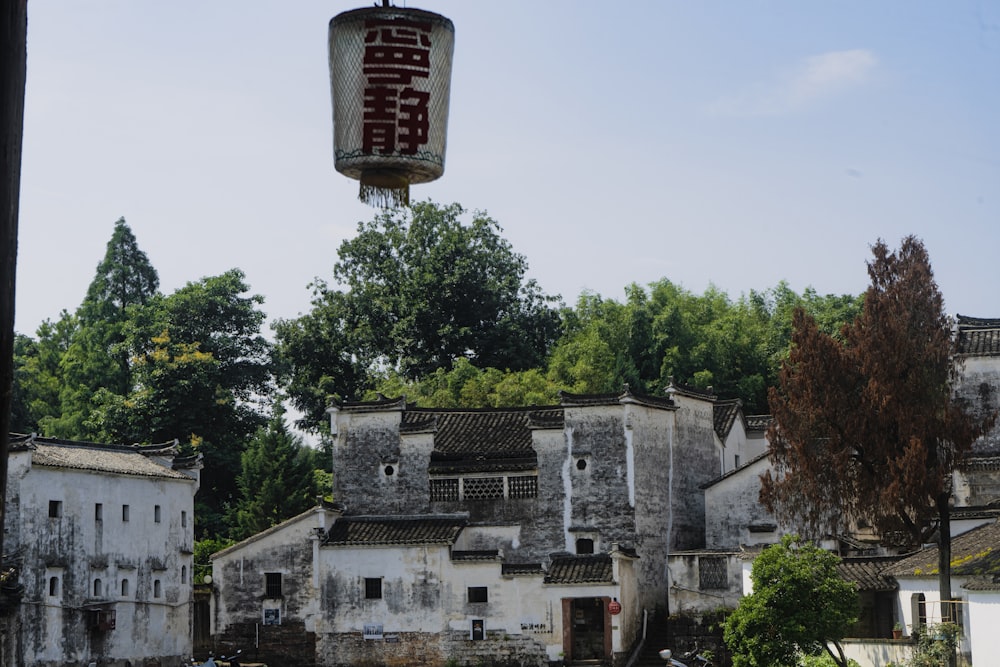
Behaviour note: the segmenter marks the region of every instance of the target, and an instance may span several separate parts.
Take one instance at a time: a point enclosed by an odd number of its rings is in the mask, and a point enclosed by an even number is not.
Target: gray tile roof
[[[563,407],[587,407],[585,406],[636,404],[654,408],[669,409],[676,409],[677,405],[668,397],[657,397],[633,393],[626,385],[622,392],[611,394],[574,394],[564,391],[559,391],[560,403]]]
[[[846,580],[856,583],[860,591],[892,591],[898,588],[897,582],[891,577],[884,574],[884,570],[899,560],[899,557],[884,557],[852,558],[848,557],[842,560],[837,569],[841,576]]]
[[[544,583],[553,584],[613,583],[613,573],[611,557],[606,554],[597,554],[593,555],[570,555],[553,557],[552,562],[547,575],[544,579]]]
[[[1000,522],[995,521],[952,538],[952,576],[1000,578]],[[931,546],[904,558],[886,569],[884,573],[897,577],[936,577],[938,573],[938,546]]]
[[[558,407],[547,408],[497,409],[429,409],[413,408],[402,412],[401,433],[414,432],[417,428],[434,434],[434,447],[429,468],[431,472],[438,474],[457,471],[472,471],[529,470],[537,467],[537,457],[532,445],[532,431],[538,428],[561,428],[563,423],[563,409]]]
[[[714,429],[719,438],[723,441],[725,441],[737,419],[741,415],[742,401],[739,399],[729,399],[731,400],[717,401],[713,406],[713,417]]]
[[[1000,319],[990,318],[977,318],[957,315],[957,345],[959,353],[975,356],[985,356],[1000,355]]]
[[[193,481],[192,477],[173,469],[170,463],[176,450],[176,442],[163,445],[136,446],[108,445],[29,436],[26,441],[23,436],[10,435],[10,442],[20,449],[31,449],[32,466],[70,469],[100,473]],[[164,459],[159,461],[151,457]]]
[[[745,417],[748,432],[765,432],[773,420],[772,415],[749,415]]]
[[[541,563],[502,563],[501,570],[502,575],[510,576],[527,575],[541,575],[544,571]]]
[[[453,544],[469,520],[465,515],[425,515],[421,516],[359,516],[338,518],[330,529],[323,544],[333,546],[387,546],[392,545],[405,546],[438,545],[449,546]]]
[[[490,561],[496,561],[500,560],[499,550],[479,550],[467,551],[451,550],[451,561],[475,562]]]

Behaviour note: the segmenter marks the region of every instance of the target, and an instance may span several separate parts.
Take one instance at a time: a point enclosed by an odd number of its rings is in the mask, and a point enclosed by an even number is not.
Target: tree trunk
[[[954,605],[952,600],[951,575],[950,493],[946,492],[938,495],[937,500],[937,507],[939,515],[939,591],[942,622],[957,623]],[[949,656],[949,667],[956,667],[956,656],[953,651]]]
[[[10,417],[13,382],[14,309],[18,214],[26,68],[27,0],[4,0],[0,9],[0,558],[3,553],[3,527],[5,523]]]

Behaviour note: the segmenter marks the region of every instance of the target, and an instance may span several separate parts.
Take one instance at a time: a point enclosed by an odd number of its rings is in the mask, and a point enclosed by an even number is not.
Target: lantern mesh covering
[[[453,22],[443,16],[422,10],[388,7],[372,7],[344,12],[331,19],[329,29],[329,55],[333,114],[335,167],[337,171],[361,182],[360,198],[369,204],[381,206],[396,206],[409,203],[409,185],[435,180],[443,174],[444,168],[454,34]]]

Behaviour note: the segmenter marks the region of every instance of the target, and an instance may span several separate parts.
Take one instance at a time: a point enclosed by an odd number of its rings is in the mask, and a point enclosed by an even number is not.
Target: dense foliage
[[[857,591],[854,585],[842,579],[837,572],[839,557],[793,535],[788,535],[778,544],[768,547],[754,560],[751,572],[753,592],[742,598],[738,607],[725,621],[724,640],[733,654],[733,667],[771,667],[775,665],[796,665],[802,655],[816,656],[825,653],[840,667],[847,667],[847,660],[839,643],[857,618]]]
[[[427,407],[493,407],[556,403],[560,392],[589,393],[620,391],[626,383],[636,392],[659,393],[672,381],[742,399],[747,413],[765,412],[767,388],[776,382],[779,364],[788,352],[794,308],[805,308],[830,334],[857,312],[861,300],[848,296],[821,296],[809,289],[799,296],[785,284],[733,300],[712,286],[699,296],[665,279],[647,286],[628,285],[623,302],[584,292],[573,306],[562,305],[527,277],[527,262],[501,235],[499,224],[482,212],[467,213],[459,206],[422,202],[407,210],[383,212],[358,226],[358,234],[342,244],[331,282],[314,281],[312,309],[300,318],[275,322],[275,346],[261,334],[266,317],[239,268],[194,281],[168,295],[158,292],[158,276],[124,219],[118,221],[81,306],[16,339],[12,429],[55,437],[103,442],[161,442],[178,439],[185,450],[203,454],[202,486],[195,503],[198,537],[239,537],[291,516],[319,493],[329,493],[329,450],[320,448],[312,458],[312,475],[305,475],[301,443],[269,417],[271,407],[283,397],[302,413],[299,426],[322,435],[331,394],[350,400],[400,394]],[[274,488],[260,481],[270,476],[281,480]]]
[[[424,201],[409,209],[383,212],[370,222],[359,224],[357,235],[341,244],[333,276],[345,289],[336,289],[320,279],[313,284],[313,311],[295,320],[278,322],[275,328],[281,354],[289,372],[289,393],[296,407],[314,424],[321,419],[329,393],[356,399],[373,386],[378,373],[391,371],[413,381],[441,369],[450,369],[457,358],[465,358],[480,367],[519,371],[542,365],[559,332],[559,318],[551,297],[544,295],[534,281],[526,279],[527,263],[500,235],[500,226],[484,213],[475,212],[467,225],[460,219],[465,211],[458,205],[440,206]]]

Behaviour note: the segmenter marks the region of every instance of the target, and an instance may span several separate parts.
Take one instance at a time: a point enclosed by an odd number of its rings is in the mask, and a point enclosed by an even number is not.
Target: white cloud
[[[713,113],[724,115],[783,115],[809,107],[824,99],[830,98],[865,83],[878,62],[875,54],[864,48],[809,56],[770,82],[752,86],[737,94],[719,100],[709,107]]]

